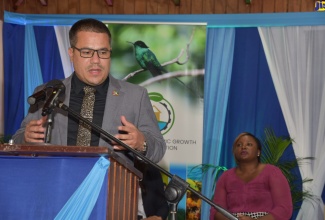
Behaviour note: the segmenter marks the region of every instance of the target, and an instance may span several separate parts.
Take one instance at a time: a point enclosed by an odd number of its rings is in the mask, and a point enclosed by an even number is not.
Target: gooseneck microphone
[[[37,92],[30,96],[29,96],[27,100],[30,105],[32,105],[36,104],[41,101],[44,101],[46,98],[49,92],[53,91],[56,88],[64,86],[62,82],[62,81],[55,79],[50,81],[49,81],[42,90]]]
[[[30,105],[34,105],[40,102],[46,101],[45,102],[42,111],[42,116],[48,116],[47,119],[45,135],[44,140],[45,143],[50,143],[52,126],[53,122],[53,116],[52,112],[55,107],[56,107],[57,103],[59,100],[59,96],[64,95],[65,90],[65,86],[61,80],[54,79],[54,80],[49,81],[41,90],[28,97],[27,101]]]
[[[51,92],[50,92],[48,97],[43,107],[42,114],[42,116],[45,116],[51,114],[53,109],[56,107],[59,96],[64,95],[65,89],[65,85],[61,82],[63,81],[57,80],[56,84],[53,86]]]

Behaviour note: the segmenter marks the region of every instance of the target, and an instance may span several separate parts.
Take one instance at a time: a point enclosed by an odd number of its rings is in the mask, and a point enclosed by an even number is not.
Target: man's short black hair
[[[89,18],[85,19],[83,19],[76,22],[71,28],[69,32],[69,36],[70,46],[72,47],[76,45],[77,41],[77,33],[81,31],[95,32],[98,33],[105,33],[108,35],[109,39],[109,43],[111,44],[111,34],[107,26],[102,22],[95,19]]]

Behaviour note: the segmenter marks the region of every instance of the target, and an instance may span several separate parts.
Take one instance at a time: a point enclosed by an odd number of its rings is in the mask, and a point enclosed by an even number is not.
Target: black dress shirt
[[[109,84],[109,76],[102,84],[95,86],[96,91],[95,94],[95,101],[93,113],[93,118],[92,122],[100,127],[102,126],[102,122],[105,108],[106,100],[107,93]],[[75,73],[72,78],[71,85],[70,97],[69,106],[72,110],[80,114],[81,110],[82,100],[83,102],[84,93],[83,89],[86,84],[79,79]],[[74,146],[76,145],[77,136],[79,125],[79,120],[74,118],[70,114],[68,117],[68,126],[67,145]],[[99,140],[100,134],[92,130],[91,137],[91,141],[90,146],[99,146]]]

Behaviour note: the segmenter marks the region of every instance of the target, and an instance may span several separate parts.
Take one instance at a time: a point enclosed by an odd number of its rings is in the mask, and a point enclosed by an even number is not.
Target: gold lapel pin
[[[119,92],[115,90],[113,90],[112,95],[114,96],[118,96],[119,94]]]

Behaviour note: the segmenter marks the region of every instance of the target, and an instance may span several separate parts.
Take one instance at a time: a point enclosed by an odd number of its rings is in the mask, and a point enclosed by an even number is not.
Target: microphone
[[[33,105],[41,101],[44,101],[46,99],[48,91],[53,89],[58,86],[61,86],[61,83],[64,86],[60,80],[54,79],[47,83],[45,87],[40,91],[33,94],[34,95],[29,96],[27,100],[30,105]]]
[[[45,116],[51,113],[53,109],[53,107],[55,107],[57,103],[57,100],[60,95],[64,94],[65,90],[65,85],[59,80],[54,80],[57,82],[55,82],[56,84],[51,88],[53,88],[49,97],[43,107],[42,112],[42,116]]]

